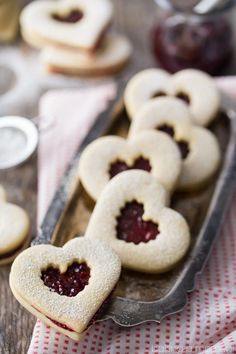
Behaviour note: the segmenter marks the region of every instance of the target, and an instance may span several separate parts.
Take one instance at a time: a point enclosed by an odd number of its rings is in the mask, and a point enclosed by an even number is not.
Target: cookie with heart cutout
[[[164,95],[177,97],[183,100],[187,103],[192,114],[191,118],[195,124],[202,126],[207,126],[216,117],[220,107],[220,94],[213,79],[208,75],[202,71],[191,69],[186,69],[178,72],[172,76],[163,70],[157,69],[147,69],[138,73],[128,82],[124,95],[124,101],[129,116],[131,120],[136,119],[141,107],[149,100]]]
[[[59,45],[72,47],[89,51],[96,49],[99,43],[111,21],[112,17],[112,3],[108,0],[60,0],[56,2],[48,0],[42,1],[35,1],[26,6],[21,13],[20,21],[23,38],[31,45],[40,48],[49,45]]]
[[[0,202],[6,202],[6,193],[4,188],[0,185]]]
[[[177,189],[184,191],[190,191],[198,189],[205,185],[217,171],[221,160],[221,154],[219,144],[214,134],[205,128],[197,126],[191,123],[191,115],[186,104],[176,98],[170,97],[162,97],[147,102],[142,108],[136,118],[132,122],[129,134],[131,139],[145,130],[160,130],[171,136],[179,148],[181,153],[183,164],[181,173],[177,185]]]
[[[220,109],[220,105],[221,101],[219,92],[215,83],[213,79],[207,74],[201,71],[192,69],[186,69],[176,73],[171,77],[170,88],[170,93],[177,97],[181,98],[187,102],[191,113],[193,122],[198,125],[203,126],[208,126],[213,120],[217,115]]]
[[[75,49],[69,49],[56,46],[51,46],[44,49],[41,56],[42,62],[45,68],[49,72],[85,76],[103,76],[115,74],[123,69],[130,57],[132,52],[132,46],[126,37],[116,34],[109,35],[106,35],[97,51],[92,56]]]
[[[168,197],[165,189],[154,177],[145,171],[126,171],[113,178],[107,185],[101,194],[90,219],[87,229],[85,237],[92,239],[99,239],[110,245],[120,257],[123,267],[134,270],[149,273],[162,273],[174,267],[175,265],[186,253],[190,243],[190,235],[188,226],[185,220],[178,212],[166,207]]]
[[[98,240],[90,240],[83,237],[79,237],[66,243],[62,248],[49,245],[41,245],[33,246],[23,252],[17,257],[12,266],[10,274],[10,286],[13,293],[16,298],[26,309],[49,325],[55,328],[60,332],[77,341],[97,317],[99,311],[104,303],[108,300],[118,281],[121,269],[121,263],[119,258],[108,245],[104,244]]]
[[[182,169],[182,163],[179,150],[171,138],[162,132],[154,131],[147,131],[133,137],[130,141],[117,136],[107,136],[99,138],[86,147],[81,156],[79,166],[79,176],[83,186],[87,192],[94,200],[98,199],[102,191],[111,178],[118,174],[127,170],[136,169],[144,170],[151,173],[170,193],[174,189]]]
[[[124,93],[124,102],[126,110],[130,119],[133,120],[140,109],[145,103],[151,99],[156,97],[168,95],[169,89],[169,82],[171,75],[165,71],[161,69],[152,68],[150,69],[146,69],[137,73],[131,78],[126,86]]]
[[[6,200],[0,200],[0,265],[4,265],[12,262],[19,253],[29,245],[30,239],[29,230],[30,232],[30,223],[28,215],[25,210],[18,206],[10,203],[6,202]]]

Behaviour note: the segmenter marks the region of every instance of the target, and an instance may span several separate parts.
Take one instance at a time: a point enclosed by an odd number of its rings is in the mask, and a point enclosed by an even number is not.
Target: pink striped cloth
[[[211,354],[236,353],[236,223],[235,219],[236,203],[236,194],[220,235],[214,247],[212,254],[204,271],[196,280],[196,290],[188,296],[188,303],[184,310],[180,313],[166,317],[160,324],[150,322],[131,328],[121,328],[110,320],[95,324],[91,327],[80,342],[75,342],[37,320],[28,354],[69,354],[73,353],[82,354],[129,354],[192,353]],[[68,162],[94,120],[97,112],[104,108],[109,100],[115,93],[114,85],[108,85],[94,89],[53,92],[48,93],[42,98],[40,106],[40,114],[46,119],[55,119],[56,125],[42,135],[39,150],[39,220],[41,220]],[[236,78],[223,78],[218,80],[219,85],[232,96],[236,98]]]

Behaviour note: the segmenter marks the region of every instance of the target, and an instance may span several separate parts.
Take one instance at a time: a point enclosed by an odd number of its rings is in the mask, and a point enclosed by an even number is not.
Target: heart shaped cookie
[[[90,326],[96,315],[113,290],[119,278],[121,268],[121,264],[117,255],[106,245],[96,240],[91,240],[80,237],[70,241],[62,248],[57,247],[50,245],[40,245],[34,246],[24,251],[17,257],[12,266],[10,276],[10,286],[13,293],[17,300],[29,311],[49,325],[56,328],[59,331],[76,340],[80,338],[82,333]]]
[[[217,140],[213,133],[206,129],[195,125],[191,123],[191,116],[187,106],[177,98],[169,97],[159,97],[161,98],[151,100],[143,105],[136,117],[132,122],[129,134],[131,139],[145,130],[160,130],[168,134],[176,143],[181,153],[183,163],[182,170],[177,186],[180,191],[192,190],[200,188],[215,174],[220,164],[221,156],[219,145]]]
[[[183,70],[171,76],[163,70],[157,69],[148,69],[138,73],[129,81],[125,90],[124,97],[125,105],[128,113],[131,120],[135,119],[144,103],[154,98],[165,95],[170,96],[175,96],[183,100],[187,103],[192,114],[192,119],[195,124],[203,126],[207,126],[216,116],[220,107],[220,96],[217,88],[212,78],[208,75],[198,70],[190,69]]]
[[[94,76],[110,75],[116,73],[121,70],[128,61],[131,55],[132,49],[130,42],[123,36],[114,34],[110,35],[106,35],[100,47],[93,55],[89,55],[80,51],[81,50],[63,48],[56,46],[51,46],[44,49],[42,53],[42,61],[47,71],[73,75]]]
[[[28,246],[29,242],[29,237],[30,223],[29,218],[26,212],[20,207],[16,205],[6,202],[6,193],[2,187],[0,190],[0,265],[4,265],[10,263],[16,257],[18,253]]]
[[[181,171],[182,165],[181,157],[178,149],[172,139],[162,132],[152,131],[147,131],[134,137],[131,141],[115,136],[108,136],[100,138],[91,143],[84,151],[81,156],[79,167],[79,176],[84,187],[91,197],[96,201],[109,180],[119,173],[131,169],[139,169],[148,171],[162,184],[170,191],[173,190]]]
[[[49,45],[57,44],[79,48],[91,51],[96,48],[105,30],[111,21],[112,15],[112,6],[109,0],[60,0],[56,2],[48,0],[42,1],[35,1],[26,6],[22,12],[20,19],[22,34],[25,40],[31,45],[37,47],[43,47]]]
[[[165,189],[156,180],[153,176],[146,172],[134,170],[121,173],[109,182],[101,194],[90,219],[86,233],[86,238],[97,239],[101,239],[110,245],[120,257],[123,266],[138,271],[150,273],[159,273],[167,271],[175,265],[185,254],[189,246],[190,240],[189,228],[185,220],[180,214],[173,210],[166,207],[167,197]]]

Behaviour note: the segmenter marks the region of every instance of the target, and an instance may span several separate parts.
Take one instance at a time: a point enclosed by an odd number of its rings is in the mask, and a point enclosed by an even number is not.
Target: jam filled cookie
[[[133,137],[132,141],[128,141],[120,137],[114,136],[108,136],[100,138],[91,143],[84,151],[81,156],[79,167],[79,175],[84,188],[93,199],[97,200],[102,191],[111,178],[120,173],[127,170],[136,169],[144,170],[151,173],[156,179],[170,191],[173,190],[181,171],[182,165],[181,157],[178,148],[171,138],[162,132],[152,131],[147,131]]]
[[[62,48],[57,46],[45,48],[42,53],[42,61],[47,71],[73,75],[90,76],[98,76],[115,74],[123,68],[128,61],[131,55],[132,49],[130,42],[125,37],[115,34],[106,36],[98,49],[93,55],[89,55],[80,51],[81,50]]]
[[[49,325],[73,339],[78,340],[90,325],[95,321],[112,292],[119,278],[121,269],[121,264],[117,255],[106,245],[96,240],[91,240],[80,237],[68,242],[65,246],[61,248],[50,245],[40,245],[34,246],[24,251],[17,257],[12,266],[10,276],[10,286],[13,293],[16,298],[26,309]]]
[[[29,233],[30,225],[29,218],[26,212],[21,208],[19,206],[2,201],[0,204],[0,265],[6,264],[11,262],[17,255],[21,250],[28,246],[29,242]]]
[[[208,130],[202,127],[197,126],[191,123],[191,116],[185,103],[176,98],[166,97],[162,97],[155,100],[151,100],[145,104],[137,115],[135,120],[131,123],[130,134],[131,138],[144,131],[152,129],[159,130],[169,135],[176,143],[179,148],[182,157],[183,165],[181,174],[177,186],[179,190],[192,190],[200,188],[215,174],[220,164],[221,156],[219,145],[215,136]]]
[[[189,246],[190,240],[190,235],[188,226],[185,220],[180,214],[173,210],[166,207],[167,195],[165,189],[156,180],[153,176],[144,171],[138,171],[136,170],[123,172],[110,181],[102,192],[93,212],[86,233],[86,237],[93,239],[101,239],[110,245],[120,257],[123,266],[138,271],[150,273],[159,273],[164,272],[172,268],[185,254]]]
[[[125,105],[130,119],[136,119],[136,117],[144,103],[151,99],[165,95],[178,97],[187,103],[192,114],[192,119],[195,124],[203,126],[207,126],[216,116],[220,107],[220,96],[213,79],[208,75],[198,70],[188,69],[180,71],[172,76],[160,69],[147,69],[136,74],[128,83],[124,94]]]
[[[218,90],[214,81],[210,76],[203,72],[197,70],[191,69],[187,69],[178,72],[171,77],[170,88],[170,93],[172,93],[176,96],[186,101],[192,114],[193,122],[198,125],[203,126],[207,126],[216,116],[219,111],[220,107],[220,96]]]
[[[153,98],[169,94],[168,93],[168,88],[169,82],[171,75],[165,71],[161,69],[146,69],[134,75],[127,85],[124,94],[124,101],[127,112],[130,119],[134,119],[136,115],[139,111],[142,106],[148,101]]]
[[[105,31],[111,21],[112,15],[112,6],[109,0],[62,0],[56,1],[47,0],[43,1],[35,1],[26,6],[22,12],[20,20],[23,38],[30,44],[35,47],[43,47],[49,45],[57,44],[92,51],[97,47]]]

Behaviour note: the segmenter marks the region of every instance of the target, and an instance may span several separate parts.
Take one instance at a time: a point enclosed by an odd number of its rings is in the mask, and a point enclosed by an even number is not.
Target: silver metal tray
[[[192,237],[192,244],[186,257],[170,272],[160,275],[148,275],[124,270],[122,274],[115,294],[101,319],[106,319],[110,318],[120,325],[125,326],[132,326],[147,321],[160,321],[163,317],[177,312],[183,309],[187,300],[187,293],[193,291],[196,275],[202,271],[222,223],[233,191],[236,174],[236,107],[227,96],[222,95],[222,112],[210,128],[214,131],[219,140],[222,151],[223,159],[221,167],[218,174],[205,189],[197,193],[175,194],[172,201],[172,207],[182,213],[189,221]],[[49,208],[38,236],[32,244],[52,243],[58,245],[62,245],[69,239],[81,234],[85,231],[89,216],[93,208],[93,204],[80,184],[77,174],[77,168],[82,150],[94,139],[104,134],[117,134],[125,136],[127,132],[129,123],[124,110],[122,102],[123,85],[121,85],[116,99],[110,103],[109,108],[101,114],[72,161]]]

